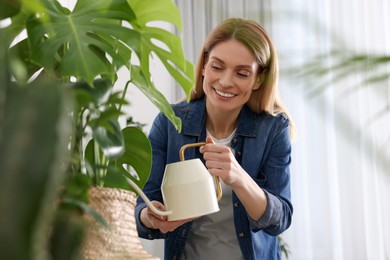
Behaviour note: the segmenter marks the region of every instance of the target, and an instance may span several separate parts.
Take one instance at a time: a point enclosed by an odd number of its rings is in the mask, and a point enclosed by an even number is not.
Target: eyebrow
[[[252,66],[250,65],[239,65],[235,67],[242,69],[247,69],[252,70]],[[212,56],[209,58],[217,61],[223,64],[225,64],[225,62],[219,58],[215,56]]]

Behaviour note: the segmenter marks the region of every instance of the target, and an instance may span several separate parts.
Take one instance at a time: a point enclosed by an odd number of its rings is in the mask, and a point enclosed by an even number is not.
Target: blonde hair
[[[204,96],[203,85],[203,77],[202,73],[204,66],[207,62],[210,51],[219,43],[234,39],[246,46],[254,55],[258,63],[257,80],[260,87],[252,92],[247,104],[254,112],[259,113],[265,111],[273,115],[281,113],[285,113],[290,121],[290,133],[291,137],[295,137],[295,129],[293,121],[287,110],[279,98],[278,88],[279,68],[278,63],[277,54],[272,42],[267,32],[255,21],[238,18],[230,18],[225,20],[212,30],[205,42],[198,58],[195,74],[195,87],[191,90],[190,100],[198,99]]]

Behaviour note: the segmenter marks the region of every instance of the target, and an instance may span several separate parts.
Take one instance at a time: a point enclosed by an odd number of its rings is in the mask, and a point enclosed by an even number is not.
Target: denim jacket
[[[283,114],[273,116],[265,112],[258,114],[251,111],[248,106],[244,106],[239,115],[236,134],[232,141],[232,147],[235,152],[235,157],[242,167],[264,191],[267,197],[267,207],[262,217],[258,220],[252,220],[233,191],[232,202],[236,235],[243,255],[245,259],[281,259],[280,248],[276,236],[280,234],[291,225],[293,209],[290,199],[290,178],[291,146],[289,134],[289,119]],[[203,98],[188,103],[184,102],[173,105],[174,112],[182,121],[182,130],[180,134],[161,112],[155,119],[149,134],[149,138],[153,151],[153,163],[150,177],[143,190],[149,199],[162,202],[161,184],[166,164],[179,161],[179,150],[185,144],[205,141],[206,136],[205,121],[206,116],[205,99]],[[188,237],[191,231],[192,222],[187,223],[168,233],[164,234],[157,230],[147,228],[140,221],[140,212],[146,205],[139,196],[135,211],[138,232],[140,237],[148,239],[165,239],[165,259],[180,259],[182,255]],[[186,149],[185,159],[199,158],[204,162],[202,156],[196,148]]]

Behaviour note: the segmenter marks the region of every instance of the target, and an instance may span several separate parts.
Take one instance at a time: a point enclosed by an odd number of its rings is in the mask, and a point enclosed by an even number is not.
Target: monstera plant
[[[193,81],[193,65],[185,59],[182,49],[180,36],[157,25],[169,23],[177,31],[181,30],[181,15],[172,0],[75,0],[73,8],[64,7],[63,1],[49,0],[0,0],[1,8],[0,14],[1,60],[0,107],[7,108],[0,111],[0,132],[1,172],[9,165],[27,165],[23,168],[7,167],[16,172],[1,176],[3,185],[14,184],[23,177],[16,175],[22,172],[30,185],[34,185],[32,173],[36,165],[34,159],[40,154],[53,154],[55,150],[64,157],[46,160],[46,175],[42,175],[43,190],[50,190],[50,199],[57,201],[63,209],[74,205],[87,209],[86,192],[90,186],[102,186],[127,189],[131,189],[126,179],[130,178],[141,188],[148,178],[151,166],[151,149],[149,141],[141,128],[131,120],[131,116],[124,113],[122,108],[129,103],[126,99],[126,93],[129,87],[137,87],[172,123],[180,132],[181,124],[163,94],[154,86],[149,63],[153,58],[159,60],[188,97]],[[35,116],[46,120],[37,121],[20,136],[16,130],[32,122],[22,123],[26,118],[23,113],[32,110]],[[128,78],[123,86],[117,86],[118,70],[126,68]],[[19,144],[27,150],[30,155],[18,156],[8,151]],[[62,176],[50,185],[43,180],[56,173]],[[54,142],[46,132],[53,131],[61,142]],[[37,197],[36,204],[45,204],[47,200]],[[3,188],[0,195],[4,198],[10,196]],[[121,126],[122,119],[127,119],[128,124]],[[22,143],[26,138],[36,142]],[[22,255],[18,257],[12,259],[27,259]],[[72,131],[64,131],[71,126]],[[39,253],[36,259],[42,259]],[[62,168],[56,171],[54,167]]]
[[[21,84],[48,78],[69,84],[65,87],[76,97],[75,108],[71,113],[77,133],[69,143],[73,152],[71,171],[86,173],[94,185],[115,185],[109,181],[114,179],[112,175],[119,173],[133,179],[141,186],[147,179],[150,167],[150,146],[147,139],[141,130],[134,126],[121,129],[118,118],[123,115],[122,108],[127,103],[125,94],[129,86],[136,86],[161,111],[167,116],[180,132],[181,123],[174,113],[166,99],[154,85],[149,68],[150,59],[159,59],[167,70],[187,94],[192,86],[193,65],[184,58],[180,38],[170,31],[154,26],[152,22],[161,21],[170,23],[181,31],[181,17],[175,4],[170,0],[77,0],[72,11],[67,9],[57,1],[51,0],[22,1],[20,11],[11,18],[11,24],[2,29],[10,47],[11,71],[14,78]],[[117,72],[122,66],[128,70],[128,83],[117,92],[113,86],[118,78]],[[92,134],[93,140],[84,153],[86,135]],[[134,178],[133,174],[128,173],[124,164],[129,164],[139,176]],[[24,29],[27,35],[23,40],[16,41]]]

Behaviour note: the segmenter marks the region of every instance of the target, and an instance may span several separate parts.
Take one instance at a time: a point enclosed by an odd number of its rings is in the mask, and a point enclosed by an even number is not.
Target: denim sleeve
[[[151,200],[156,200],[162,202],[161,185],[163,175],[164,167],[166,163],[166,133],[167,121],[161,112],[156,118],[153,123],[152,127],[149,134],[149,139],[152,146],[152,150],[153,162],[150,176],[148,180],[143,188],[143,191],[147,197]],[[162,238],[165,236],[158,230],[150,229],[146,227],[141,223],[140,218],[140,211],[147,206],[140,196],[137,199],[137,203],[135,209],[135,218],[139,236],[143,238],[150,239],[155,239]]]
[[[138,202],[135,211],[135,216],[138,233],[141,238],[150,239],[148,240],[163,238],[165,237],[159,230],[153,229],[148,228],[141,223],[140,218],[140,213],[142,209],[146,207],[146,205],[144,202],[140,202],[139,204]]]
[[[293,209],[291,202],[290,179],[291,147],[289,121],[285,116],[280,116],[281,119],[270,136],[268,137],[272,139],[270,143],[270,148],[263,166],[262,165],[261,171],[265,178],[265,184],[263,188],[267,198],[267,207],[262,217],[257,221],[252,219],[248,216],[250,227],[253,232],[263,230],[267,233],[274,236],[278,235],[287,229],[291,224]]]

